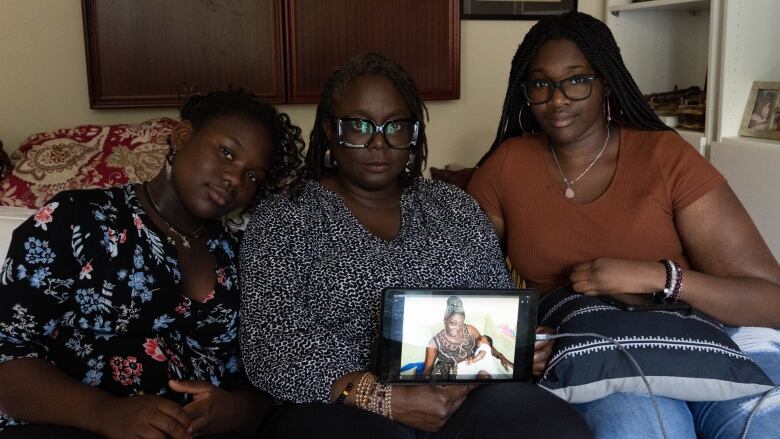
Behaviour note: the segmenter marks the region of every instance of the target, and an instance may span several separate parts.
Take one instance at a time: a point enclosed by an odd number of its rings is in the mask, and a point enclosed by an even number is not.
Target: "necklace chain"
[[[184,247],[188,249],[190,248],[189,239],[197,239],[206,227],[205,223],[200,225],[197,229],[190,233],[186,233],[180,230],[169,222],[163,214],[153,198],[149,189],[148,180],[143,185],[144,194],[149,201],[155,213],[169,229],[169,231],[177,235]]]
[[[600,158],[604,152],[610,137],[610,130],[608,125],[607,127],[607,131],[604,142],[600,150],[596,156],[581,174],[574,179],[567,178],[561,167],[554,148],[551,143],[548,142],[555,162],[561,176],[566,187],[565,194],[567,198],[573,198],[574,194],[572,186],[584,176],[595,164]]]

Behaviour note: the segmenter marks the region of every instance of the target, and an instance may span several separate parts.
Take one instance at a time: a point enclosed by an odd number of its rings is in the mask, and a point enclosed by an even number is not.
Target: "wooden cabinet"
[[[286,0],[287,34],[288,98],[290,103],[317,102],[321,88],[333,69],[357,54],[371,51],[379,52],[396,60],[408,70],[427,99],[459,99],[459,2],[451,0],[420,1],[416,0]]]
[[[274,0],[197,1],[181,0],[83,0],[83,6],[91,108],[150,107],[178,106],[182,96],[195,88],[203,90],[232,86],[249,88],[268,102],[279,103],[285,100],[282,5]]]
[[[229,86],[249,88],[268,102],[277,103],[317,102],[323,84],[334,68],[358,53],[376,51],[396,59],[412,74],[426,99],[457,99],[459,95],[459,0],[218,0],[202,1],[174,0],[83,0],[83,8],[91,108],[163,107],[180,105],[181,97],[194,89],[207,90]]]

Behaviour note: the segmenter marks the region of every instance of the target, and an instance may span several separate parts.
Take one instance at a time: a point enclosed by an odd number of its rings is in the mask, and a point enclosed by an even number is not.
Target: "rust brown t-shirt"
[[[548,152],[545,137],[540,134],[512,138],[503,143],[473,175],[468,190],[488,214],[503,217],[505,224],[507,252],[514,269],[531,285],[543,293],[568,282],[568,275],[574,265],[601,257],[654,261],[667,258],[689,267],[675,225],[675,215],[702,196],[725,182],[724,177],[690,145],[673,131],[644,131],[623,127],[620,131],[617,169],[606,191],[592,202],[580,204],[566,198],[545,163]]]

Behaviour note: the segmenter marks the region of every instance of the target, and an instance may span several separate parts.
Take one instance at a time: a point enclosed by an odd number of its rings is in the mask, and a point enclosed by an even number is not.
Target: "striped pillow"
[[[688,401],[714,401],[727,400],[765,392],[774,387],[773,383],[753,361],[747,357],[725,332],[719,322],[699,312],[659,311],[629,312],[613,307],[597,297],[582,296],[567,286],[555,290],[541,299],[539,309],[539,325],[553,327],[559,333],[597,333],[617,340],[637,361],[656,395]],[[619,392],[647,393],[647,389],[637,369],[620,349],[609,341],[589,336],[557,339],[553,354],[539,385],[547,390],[572,403],[585,403]]]

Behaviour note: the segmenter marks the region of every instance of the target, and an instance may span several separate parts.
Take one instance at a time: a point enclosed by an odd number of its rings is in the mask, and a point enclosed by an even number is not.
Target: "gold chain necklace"
[[[574,198],[575,194],[572,186],[578,181],[590,170],[603,154],[610,138],[610,130],[608,125],[607,128],[607,134],[603,145],[594,159],[580,175],[574,179],[570,179],[566,177],[560,165],[554,148],[548,138],[548,142],[556,164],[565,185],[566,186],[564,194],[566,198],[570,199]]]
[[[190,246],[189,239],[197,239],[202,235],[200,235],[206,227],[205,223],[200,225],[195,231],[188,233],[181,231],[170,223],[163,214],[152,196],[148,186],[148,181],[143,183],[144,193],[156,215],[162,220],[164,224],[168,227],[169,231],[178,236],[181,241],[183,247],[189,250]]]

